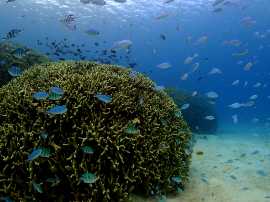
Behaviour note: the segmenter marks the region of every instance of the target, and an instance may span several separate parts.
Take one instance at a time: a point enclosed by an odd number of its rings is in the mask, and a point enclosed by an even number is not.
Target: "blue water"
[[[124,59],[113,62],[125,66],[136,61],[138,65],[133,69],[145,73],[159,85],[167,87],[174,87],[191,91],[197,91],[203,94],[209,91],[216,91],[220,96],[216,101],[216,107],[220,124],[229,125],[232,121],[231,115],[238,114],[239,123],[252,127],[251,122],[252,118],[258,118],[261,126],[265,125],[269,116],[269,80],[270,24],[270,2],[266,0],[258,0],[238,1],[230,0],[228,5],[220,4],[223,10],[219,12],[214,12],[213,1],[203,0],[188,0],[184,1],[176,0],[165,4],[163,0],[151,1],[138,0],[136,1],[128,0],[125,4],[112,1],[106,1],[106,5],[102,6],[91,4],[84,4],[79,1],[61,0],[18,0],[7,4],[4,0],[0,2],[0,34],[4,37],[7,32],[14,28],[23,29],[22,33],[12,40],[33,48],[45,54],[50,51],[45,45],[46,36],[49,42],[58,42],[66,38],[69,44],[86,45],[82,50],[86,60],[90,60],[99,58],[93,52],[97,50],[110,49],[115,41],[130,39],[133,43],[130,52],[128,61]],[[180,76],[192,70],[192,65],[183,65],[186,57],[196,54],[200,55],[193,61],[201,64],[196,72],[190,74],[187,80],[181,80]],[[235,109],[230,109],[227,105],[237,102],[245,102],[252,94],[259,94],[254,107]],[[69,30],[60,20],[69,14],[75,15],[76,30]],[[222,45],[225,40],[239,40],[243,43],[238,47],[227,45]],[[214,66],[221,69],[223,74],[219,75],[205,76]],[[159,69],[155,66],[163,62],[168,62],[173,66],[167,70]],[[93,28],[101,33],[97,36],[90,36],[84,33],[88,28]],[[241,22],[245,17],[249,17],[256,22],[250,26],[246,26]],[[232,53],[242,52],[248,48],[248,55],[240,57],[233,57]],[[207,36],[207,42],[200,45],[194,45],[201,36]],[[250,71],[244,71],[243,66],[249,62],[255,62]],[[75,55],[60,55],[66,59],[80,60]],[[240,80],[240,84],[236,86],[231,85],[234,80]],[[262,84],[258,89],[251,86],[258,82]],[[60,56],[49,56],[53,60],[58,60]],[[162,15],[169,15],[161,20],[156,18]],[[165,36],[166,40],[160,38],[161,33]],[[236,64],[239,60],[243,61],[242,65]],[[94,46],[95,42],[99,42],[100,46]],[[247,86],[243,87],[245,81],[249,82]],[[124,50],[122,52],[123,57],[127,55]],[[92,53],[83,52],[92,49]],[[44,45],[37,45],[38,40]],[[197,81],[201,75],[202,79]]]

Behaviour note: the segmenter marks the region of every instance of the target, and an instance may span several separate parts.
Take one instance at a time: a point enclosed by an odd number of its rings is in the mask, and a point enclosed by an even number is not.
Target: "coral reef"
[[[117,201],[128,201],[130,192],[139,192],[148,195],[161,195],[182,190],[188,179],[188,174],[191,155],[190,147],[191,133],[173,100],[163,91],[157,91],[154,82],[141,74],[118,66],[98,64],[87,62],[62,62],[36,65],[26,71],[21,75],[0,88],[0,196],[17,201]]]
[[[185,121],[187,122],[192,131],[193,132],[205,134],[212,134],[216,133],[218,126],[218,121],[216,112],[214,106],[211,102],[214,101],[203,95],[200,95],[192,96],[192,93],[182,90],[170,88],[171,89],[166,89],[166,91],[173,99],[179,108],[185,104],[189,103],[189,107],[187,109],[181,110],[182,113]],[[205,117],[210,115],[215,117],[215,119],[211,120],[206,119]]]
[[[32,49],[30,49],[19,44],[12,43],[10,42],[5,41],[0,43],[0,86],[4,85],[5,84],[12,79],[12,76],[8,73],[8,69],[13,65],[19,66],[22,70],[28,69],[30,67],[35,64],[37,64],[49,62],[49,59],[45,56],[37,52]]]

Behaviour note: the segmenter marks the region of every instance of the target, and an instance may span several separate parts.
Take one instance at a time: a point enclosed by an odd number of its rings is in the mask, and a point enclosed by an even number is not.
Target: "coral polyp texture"
[[[190,148],[191,133],[173,101],[166,93],[155,89],[155,83],[143,75],[132,70],[111,65],[106,65],[89,62],[62,62],[37,65],[23,72],[21,76],[14,78],[0,89],[0,196],[16,201],[128,201],[130,192],[138,192],[148,195],[158,195],[183,189],[185,184],[188,180],[188,173],[191,155]]]

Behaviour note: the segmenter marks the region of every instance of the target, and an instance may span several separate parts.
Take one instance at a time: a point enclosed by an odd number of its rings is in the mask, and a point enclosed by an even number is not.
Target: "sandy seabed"
[[[230,134],[208,135],[196,135],[196,142],[194,149],[190,171],[190,181],[186,186],[186,190],[176,196],[167,196],[167,202],[270,202],[270,134],[255,134]],[[139,202],[154,202],[159,200],[153,199],[147,199],[136,196],[132,201]],[[199,150],[203,152],[203,154],[198,154]]]

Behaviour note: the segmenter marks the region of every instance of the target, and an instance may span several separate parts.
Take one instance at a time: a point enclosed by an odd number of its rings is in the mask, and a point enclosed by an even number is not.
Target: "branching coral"
[[[143,75],[124,68],[110,65],[97,64],[89,62],[60,62],[37,65],[25,71],[21,76],[14,79],[0,89],[0,184],[0,195],[14,200],[23,201],[35,200],[40,201],[128,201],[129,193],[135,190],[140,190],[147,194],[159,194],[179,190],[187,182],[190,159],[190,142],[191,134],[186,124],[177,111],[177,107],[169,96],[164,91],[156,91],[154,83]],[[33,95],[37,92],[48,92],[52,86],[59,86],[64,92],[62,99],[42,100],[33,99]],[[67,109],[66,113],[52,116],[46,112],[54,105],[64,105]],[[112,97],[106,104],[97,98],[97,94],[102,94]]]

